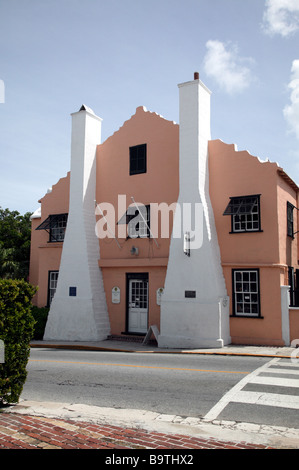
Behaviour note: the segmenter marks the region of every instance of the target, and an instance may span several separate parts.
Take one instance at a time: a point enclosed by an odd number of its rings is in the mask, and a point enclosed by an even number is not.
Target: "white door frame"
[[[142,333],[146,334],[148,327],[148,273],[136,273],[138,274],[128,273],[127,276],[127,329],[128,333]]]

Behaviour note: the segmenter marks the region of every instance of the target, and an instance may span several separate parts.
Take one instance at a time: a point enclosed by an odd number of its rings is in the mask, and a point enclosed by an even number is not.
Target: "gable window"
[[[252,232],[261,231],[260,204],[260,195],[253,195],[249,196],[231,197],[229,203],[224,211],[223,215],[231,215],[231,233]]]
[[[53,215],[49,215],[48,218],[37,227],[36,230],[46,230],[49,234],[49,242],[62,242],[64,239],[67,222],[68,214],[57,214]]]
[[[260,300],[259,277],[259,270],[248,270],[242,269],[238,270],[232,270],[233,284],[233,298],[234,316],[245,316],[256,317],[260,316]]]
[[[54,295],[56,291],[58,279],[59,271],[49,271],[48,282],[48,306],[50,306],[53,299]]]
[[[134,175],[144,173],[146,173],[147,169],[147,148],[146,144],[144,144],[135,146],[129,148],[130,162],[130,175]]]
[[[294,206],[289,202],[287,202],[287,235],[293,238],[294,238],[294,225],[293,214]]]

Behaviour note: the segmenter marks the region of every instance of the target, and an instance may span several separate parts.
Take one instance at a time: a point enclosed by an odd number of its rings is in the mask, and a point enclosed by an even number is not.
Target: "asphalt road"
[[[268,363],[270,359],[257,357],[207,356],[195,355],[111,352],[99,351],[74,351],[55,349],[32,349],[28,366],[28,376],[21,397],[25,400],[48,401],[84,404],[106,407],[148,410],[166,414],[174,414],[182,416],[204,417],[219,401],[252,372]],[[225,419],[233,419],[227,411],[229,405],[220,413],[226,413]],[[248,421],[251,416],[245,416],[243,420]]]

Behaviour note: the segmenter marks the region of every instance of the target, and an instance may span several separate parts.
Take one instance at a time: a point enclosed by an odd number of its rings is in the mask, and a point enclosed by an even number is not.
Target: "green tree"
[[[13,248],[4,248],[4,247],[1,241],[0,244],[0,278],[5,279],[14,278],[19,266],[14,260],[15,256],[15,252]]]
[[[26,368],[30,353],[30,342],[33,336],[35,320],[32,314],[32,298],[37,289],[23,280],[1,279],[0,282],[0,338],[4,344],[5,362],[0,364],[0,408],[10,403],[14,403],[18,402],[20,396],[27,376],[27,370]]]
[[[30,219],[31,213],[27,212],[25,215],[21,215],[18,211],[12,211],[0,207],[0,278],[27,279],[29,274],[30,247],[31,233],[31,224]]]

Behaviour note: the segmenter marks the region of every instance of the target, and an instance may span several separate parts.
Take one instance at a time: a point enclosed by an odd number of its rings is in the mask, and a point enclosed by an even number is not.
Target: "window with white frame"
[[[56,291],[58,279],[59,271],[49,271],[48,290],[48,306],[50,306],[53,299],[54,295]]]
[[[231,197],[229,203],[224,211],[223,215],[231,215],[231,233],[252,232],[261,231],[260,208],[260,195],[253,195],[249,196]]]
[[[244,269],[235,269],[232,271],[233,279],[233,298],[234,316],[250,316],[255,317],[260,316],[260,299],[259,276],[259,270],[257,269],[248,270]]]

